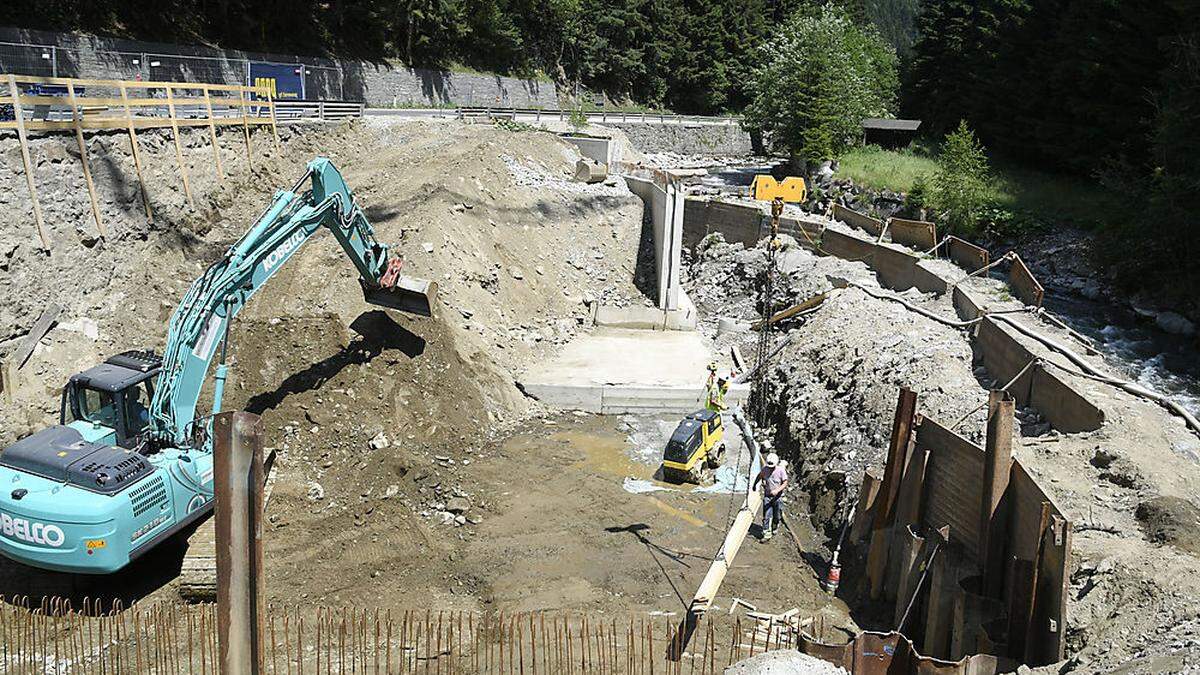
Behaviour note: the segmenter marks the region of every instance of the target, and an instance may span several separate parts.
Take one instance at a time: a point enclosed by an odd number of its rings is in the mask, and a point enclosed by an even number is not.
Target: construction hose
[[[1024,335],[1039,342],[1065,357],[1078,367],[1080,371],[1074,371],[1052,361],[1045,362],[1066,372],[1114,386],[1134,395],[1157,403],[1182,418],[1195,433],[1200,434],[1200,422],[1189,412],[1179,404],[1164,395],[1129,381],[1113,377],[1103,373],[1072,351],[1054,340],[1023,326],[1003,316],[993,316],[995,320],[1005,323]]]

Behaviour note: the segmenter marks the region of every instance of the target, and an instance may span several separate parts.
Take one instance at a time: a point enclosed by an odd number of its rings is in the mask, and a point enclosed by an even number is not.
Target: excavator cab
[[[60,408],[60,425],[73,427],[89,441],[106,443],[128,449],[137,446],[140,437],[150,424],[149,406],[161,364],[159,357],[151,352],[129,351],[109,358],[103,363],[72,376],[63,391]]]

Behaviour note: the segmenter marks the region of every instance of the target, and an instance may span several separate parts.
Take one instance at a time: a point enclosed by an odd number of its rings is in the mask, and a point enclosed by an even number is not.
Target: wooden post
[[[90,172],[89,157],[81,123],[79,111],[76,101],[76,95],[74,84],[70,82],[67,85],[72,114],[72,119],[79,148],[85,181],[88,189],[93,214],[100,237],[107,237],[106,229],[102,221],[93,180]]]
[[[154,220],[143,174],[138,140],[129,104],[126,86],[122,83],[120,89],[131,146],[131,150],[142,196],[144,207],[149,223],[153,224]]]
[[[257,415],[241,412],[227,412],[216,415],[213,420],[214,439],[217,548],[220,672],[235,675],[257,674],[261,662],[262,610],[262,493],[263,477],[261,420]]]
[[[37,192],[34,174],[28,147],[28,143],[19,91],[14,74],[8,74],[8,81],[25,174],[32,203],[36,226],[43,250],[48,252],[50,248],[50,241],[46,230]]]
[[[1012,438],[1015,402],[1012,396],[1005,391],[993,390],[989,395],[987,423],[980,512],[980,540],[977,555],[983,574],[980,594],[992,597],[998,596],[1003,582],[1003,548],[1007,532],[1005,513],[999,513],[1002,499],[1009,483],[1012,459]]]
[[[870,547],[868,551],[867,573],[870,584],[870,598],[877,599],[882,595],[887,562],[889,544],[892,538],[886,533],[892,524],[896,502],[915,419],[917,396],[915,392],[905,388],[900,388],[885,472],[876,500]]]
[[[277,132],[276,113],[275,102],[272,94],[268,89],[267,96],[271,119],[271,126],[275,151],[278,151],[280,147],[278,134]]]
[[[242,126],[246,148],[246,153],[248,165],[251,171],[253,170],[253,164],[251,156],[251,145],[250,134],[248,128],[248,122],[246,114],[246,107],[247,103],[245,97],[245,87],[238,87],[239,106],[241,113]]]
[[[171,125],[177,163],[181,173],[185,195],[189,204],[194,207],[194,203],[191,191],[189,178],[180,143],[178,124],[174,102],[172,86],[168,85],[165,88],[169,114]]]
[[[220,155],[220,151],[214,121],[214,113],[211,101],[210,90],[205,85],[202,89],[208,116],[207,122],[211,141],[213,148],[214,163],[219,181],[224,179],[224,173]]]

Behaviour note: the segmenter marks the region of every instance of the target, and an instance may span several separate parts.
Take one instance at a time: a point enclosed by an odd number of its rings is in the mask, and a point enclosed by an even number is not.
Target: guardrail
[[[736,125],[741,123],[741,118],[733,116],[709,116],[646,112],[604,111],[582,111],[583,116],[590,121],[622,123],[681,124],[714,125]],[[518,121],[552,119],[566,121],[579,113],[569,110],[557,109],[506,108],[500,107],[458,108],[459,116],[464,118],[485,116],[492,118],[512,119]]]
[[[275,101],[276,118],[278,122],[313,120],[328,121],[336,121],[363,117],[365,104],[360,102],[333,101],[321,100]]]
[[[552,120],[569,121],[577,112],[564,109],[548,109],[493,107],[461,107],[444,109],[428,108],[367,108],[363,114],[372,116],[423,117],[454,117],[462,119],[504,119],[526,122],[539,122]],[[708,116],[645,112],[596,111],[582,113],[589,122],[733,126],[740,125],[742,118],[735,116]]]

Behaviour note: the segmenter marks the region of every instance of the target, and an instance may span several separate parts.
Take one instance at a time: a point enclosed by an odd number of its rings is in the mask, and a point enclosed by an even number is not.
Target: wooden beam
[[[870,595],[872,599],[878,599],[882,592],[887,560],[890,537],[878,535],[887,531],[893,523],[895,507],[915,421],[917,397],[915,392],[906,388],[900,388],[886,466],[875,508],[872,538],[868,553],[867,570],[871,582]]]
[[[827,298],[827,293],[822,293],[811,297],[802,302],[780,311],[772,315],[767,322],[769,326],[781,321],[788,319],[813,308],[823,303]],[[762,326],[762,319],[751,324],[751,330],[759,330]]]
[[[276,115],[275,102],[272,94],[268,92],[267,99],[270,111],[270,121],[274,143],[275,150],[278,151],[280,147],[276,121]]]
[[[239,103],[243,104],[241,108],[241,121],[243,130],[246,149],[246,154],[248,166],[251,171],[253,170],[253,162],[251,156],[252,151],[248,123],[244,105],[244,89],[238,89]]]
[[[1015,401],[1011,395],[1001,390],[992,390],[989,395],[980,511],[979,548],[977,555],[983,574],[980,594],[997,597],[1001,589],[1004,575],[1003,546],[1008,537],[1004,514],[1000,513],[1001,502],[1009,483],[1012,460],[1012,439],[1014,419]]]
[[[207,125],[209,129],[210,138],[213,148],[214,164],[219,181],[224,179],[224,173],[220,155],[220,150],[217,135],[215,130],[213,109],[208,87],[203,87],[205,105],[208,113]]]
[[[21,100],[15,75],[9,73],[8,77],[10,97],[12,101],[14,116],[28,188],[32,203],[36,227],[43,250],[50,251],[50,243],[40,206],[32,164],[30,156]]]
[[[127,103],[124,107],[125,119],[131,143],[131,147],[134,163],[145,211],[150,225],[154,222],[153,213],[146,187],[146,183],[143,174],[138,141],[132,114]],[[127,92],[123,83],[120,85],[121,99],[127,99]]]
[[[43,311],[30,330],[22,344],[13,355],[11,363],[13,368],[20,369],[27,361],[40,341],[51,328],[62,310],[58,305],[52,304]]]
[[[185,195],[189,205],[194,207],[194,202],[191,191],[189,178],[185,162],[183,156],[179,135],[179,128],[173,96],[172,87],[168,86],[166,88],[166,97],[171,125],[176,157],[178,166],[181,173]]]
[[[76,137],[79,148],[84,177],[89,194],[92,211],[99,235],[107,238],[107,232],[102,220],[98,204],[94,183],[90,172],[89,157],[81,123],[78,104],[74,84],[68,84],[68,93],[71,104],[72,120],[74,124]]]

